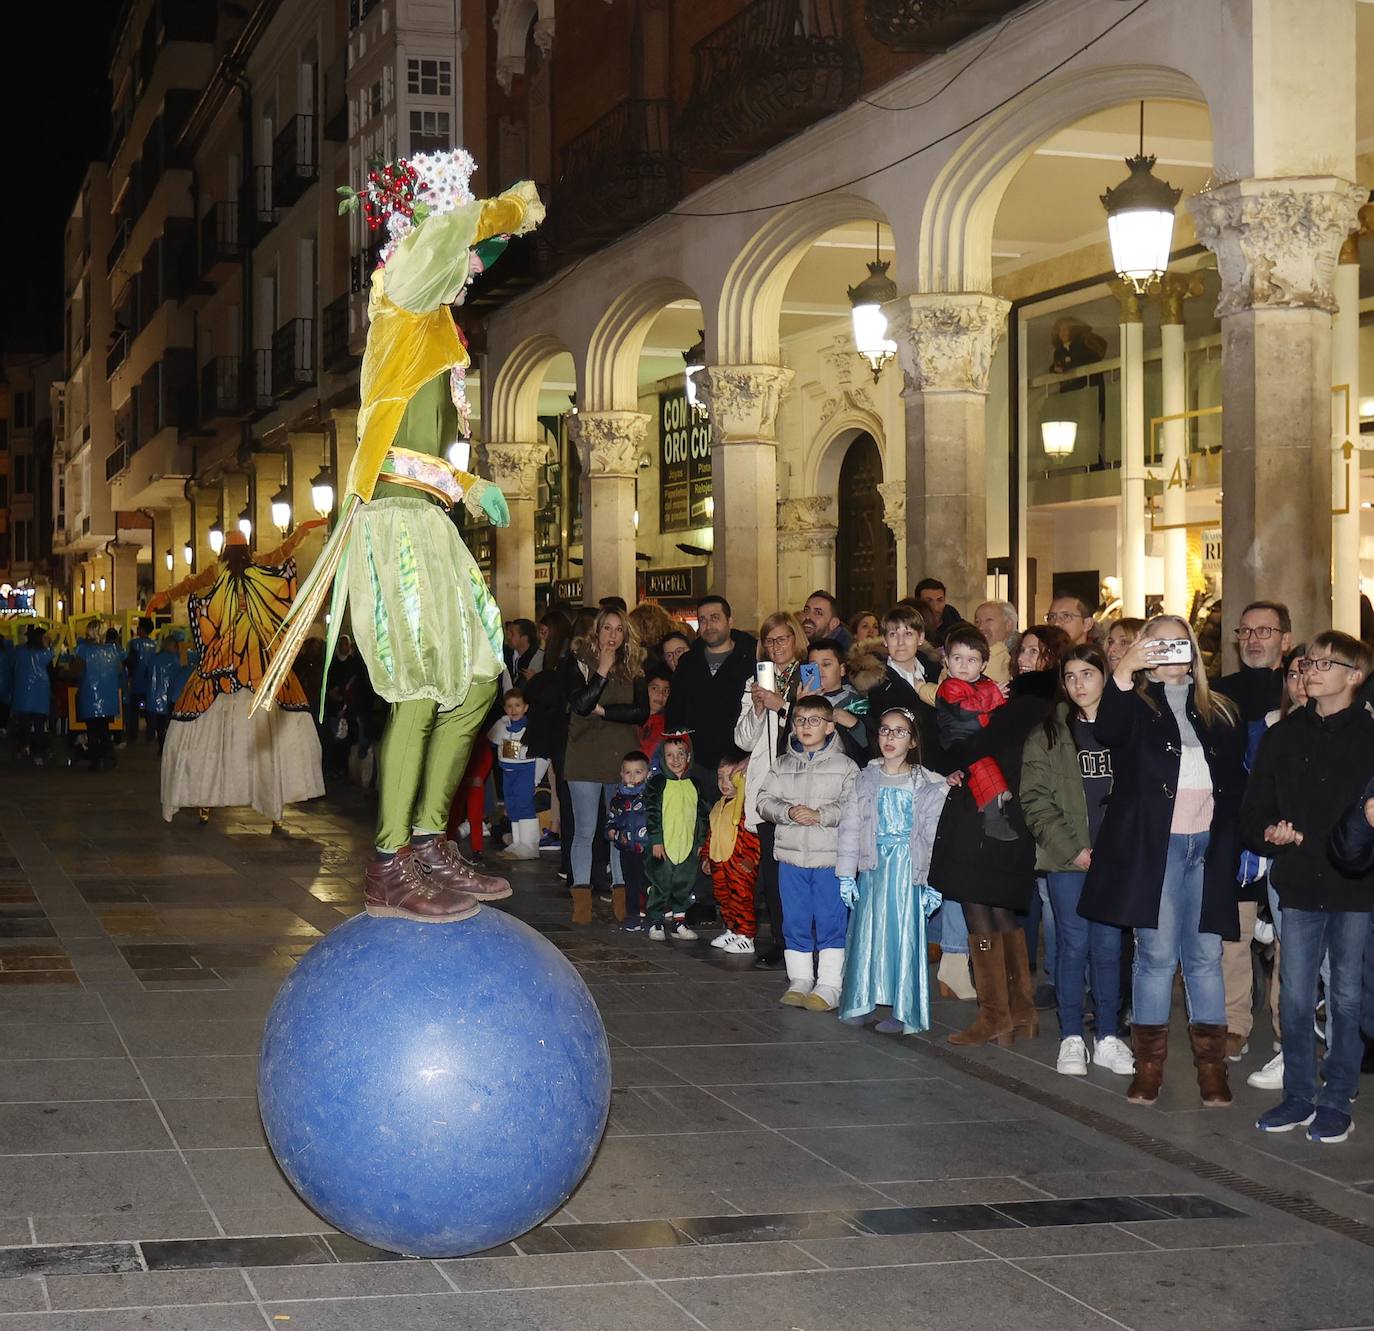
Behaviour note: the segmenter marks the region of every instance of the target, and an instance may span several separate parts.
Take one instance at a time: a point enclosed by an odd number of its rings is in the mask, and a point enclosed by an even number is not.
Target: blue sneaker
[[[1311,1103],[1302,1101],[1292,1097],[1286,1097],[1279,1105],[1263,1113],[1256,1121],[1256,1126],[1259,1130],[1267,1132],[1284,1132],[1311,1124],[1316,1114],[1314,1107]]]
[[[621,931],[629,933],[638,933],[646,931],[648,926],[646,918],[642,917],[629,917],[621,926]]]
[[[1310,1122],[1306,1135],[1308,1140],[1325,1144],[1335,1144],[1345,1141],[1353,1130],[1352,1120],[1350,1115],[1330,1107],[1320,1106],[1316,1111]]]

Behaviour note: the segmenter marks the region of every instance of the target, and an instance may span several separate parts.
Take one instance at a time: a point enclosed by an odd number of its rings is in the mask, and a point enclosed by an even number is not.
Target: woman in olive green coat
[[[1057,1070],[1068,1075],[1086,1075],[1089,1055],[1083,1036],[1084,973],[1090,963],[1097,1030],[1093,1062],[1125,1076],[1134,1071],[1132,1055],[1117,1035],[1120,1010],[1120,972],[1123,929],[1085,920],[1078,914],[1078,903],[1092,856],[1092,846],[1111,792],[1111,754],[1093,735],[1093,724],[1109,671],[1099,649],[1085,644],[1069,651],[1061,665],[1058,698],[1043,726],[1033,730],[1024,747],[1019,796],[1025,821],[1035,841],[1037,871],[1046,874],[1056,929],[1055,987],[1061,1033]]]

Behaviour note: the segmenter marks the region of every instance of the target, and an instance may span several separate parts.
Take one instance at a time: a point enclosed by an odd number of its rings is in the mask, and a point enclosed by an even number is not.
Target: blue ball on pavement
[[[492,1248],[533,1228],[566,1201],[588,1169],[605,1129],[611,1088],[609,1047],[599,1013],[582,979],[560,952],[531,927],[493,908],[468,920],[441,926],[359,915],[340,926],[307,953],[279,991],[267,1020],[258,1067],[258,1101],[268,1141],[285,1175],[308,1205],[338,1229],[379,1248],[420,1257],[452,1257]]]

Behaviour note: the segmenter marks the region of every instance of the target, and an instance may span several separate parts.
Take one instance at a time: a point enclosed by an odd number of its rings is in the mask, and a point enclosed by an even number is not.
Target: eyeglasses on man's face
[[[1276,626],[1240,626],[1233,631],[1236,639],[1243,642],[1253,637],[1258,640],[1266,641],[1283,631]]]
[[[1087,617],[1076,611],[1048,611],[1045,617],[1047,623],[1052,624],[1083,620]]]
[[[1341,666],[1349,670],[1355,670],[1359,668],[1351,664],[1331,657],[1322,658],[1303,657],[1297,663],[1299,670],[1305,673],[1316,671],[1326,673],[1334,666]]]
[[[912,733],[910,729],[899,727],[885,727],[879,727],[878,734],[880,738],[887,739],[909,738]]]

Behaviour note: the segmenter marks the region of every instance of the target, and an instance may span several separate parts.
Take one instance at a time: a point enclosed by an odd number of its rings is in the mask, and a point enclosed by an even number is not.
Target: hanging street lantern
[[[253,530],[253,524],[251,512],[249,507],[246,503],[244,507],[240,512],[237,521],[237,527],[244,537],[251,542]]]
[[[853,332],[857,351],[868,363],[876,385],[884,368],[894,359],[897,349],[896,342],[887,337],[888,321],[881,307],[897,298],[898,292],[895,284],[887,274],[891,263],[880,258],[879,229],[875,223],[875,260],[868,263],[868,276],[856,286],[846,289],[852,308]]]
[[[193,565],[194,561],[194,548],[189,538],[183,546],[182,551],[183,563],[189,567]]]
[[[1049,420],[1041,423],[1041,433],[1043,449],[1048,458],[1061,459],[1072,454],[1076,442],[1077,422],[1072,420]]]
[[[1168,267],[1176,207],[1183,192],[1153,174],[1156,157],[1144,153],[1144,105],[1142,101],[1140,113],[1140,149],[1137,155],[1124,160],[1130,174],[1126,179],[1100,196],[1107,215],[1109,239],[1115,271],[1120,278],[1141,293],[1161,277]]]
[[[166,551],[164,556],[166,569],[170,572],[174,571],[175,563],[175,557],[173,549],[170,546]]]
[[[213,554],[217,556],[222,552],[225,541],[225,533],[221,522],[218,517],[208,530],[207,535],[207,540]]]
[[[326,462],[311,480],[311,493],[312,505],[317,515],[328,516],[333,509],[335,490],[333,471]]]
[[[284,533],[289,529],[292,519],[292,511],[291,494],[284,484],[273,495],[270,502],[270,511],[273,524]]]

